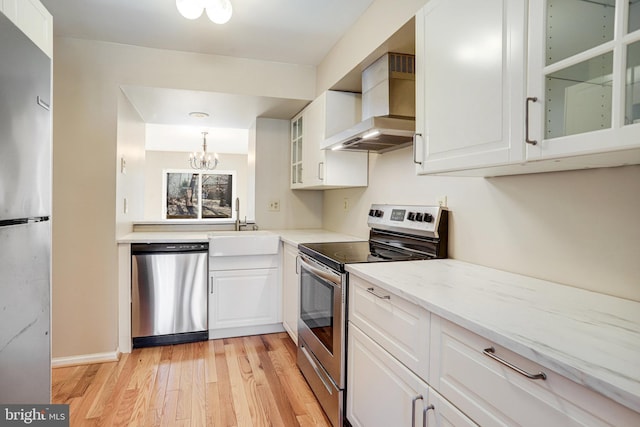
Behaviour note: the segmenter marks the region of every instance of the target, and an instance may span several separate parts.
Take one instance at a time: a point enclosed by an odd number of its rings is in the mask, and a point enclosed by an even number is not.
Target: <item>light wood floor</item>
[[[240,427],[269,426],[331,426],[295,363],[296,347],[286,333],[281,333],[133,350],[132,354],[123,354],[118,362],[58,368],[52,370],[52,403],[70,403],[71,426],[236,426]]]

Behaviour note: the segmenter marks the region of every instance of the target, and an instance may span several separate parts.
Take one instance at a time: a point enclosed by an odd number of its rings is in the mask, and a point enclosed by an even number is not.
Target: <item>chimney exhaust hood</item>
[[[327,138],[323,144],[326,149],[339,150],[368,151],[382,153],[406,147],[412,144],[415,128],[415,61],[413,55],[391,53],[387,53],[377,60],[362,72],[362,113],[363,121],[352,127]]]

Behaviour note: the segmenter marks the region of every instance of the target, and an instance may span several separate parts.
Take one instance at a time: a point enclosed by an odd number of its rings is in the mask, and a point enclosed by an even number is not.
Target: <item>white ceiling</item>
[[[146,124],[146,149],[156,151],[202,152],[203,138],[202,132],[206,130],[207,151],[211,152],[231,154],[247,154],[248,150],[248,130],[237,128],[214,128],[203,126],[187,126],[159,124]]]
[[[333,46],[374,0],[232,0],[233,15],[230,21],[223,25],[217,25],[208,20],[205,14],[193,21],[183,18],[176,9],[175,0],[41,0],[54,18],[54,35],[105,41],[164,49],[188,51],[317,66]]]
[[[227,24],[219,25],[210,22],[205,14],[193,21],[183,18],[177,11],[174,0],[40,0],[54,17],[54,36],[79,38],[165,49],[197,52],[317,66],[337,41],[370,5],[374,0],[233,0],[233,16]],[[122,89],[146,122],[161,125],[180,125],[175,134],[186,132],[185,127],[193,127],[189,132],[197,135],[197,142],[201,145],[200,131],[209,130],[208,142],[213,139],[212,135],[225,133],[215,129],[229,129],[228,138],[238,129],[247,129],[257,117],[289,119],[305,105],[304,101],[229,94],[130,86]],[[176,136],[171,132],[149,132],[157,135],[152,139],[165,146]],[[210,114],[210,118],[198,120],[187,117],[189,111],[204,111]],[[176,151],[187,147],[175,146]]]

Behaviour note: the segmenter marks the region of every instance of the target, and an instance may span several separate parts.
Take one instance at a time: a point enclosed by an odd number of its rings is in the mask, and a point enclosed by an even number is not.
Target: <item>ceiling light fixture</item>
[[[219,162],[217,153],[213,153],[213,158],[207,151],[206,134],[207,136],[208,132],[202,132],[203,138],[203,150],[200,154],[195,152],[191,153],[190,152],[189,161],[191,168],[199,170],[212,170],[216,168]]]
[[[199,18],[205,10],[207,15],[211,21],[217,24],[223,24],[229,21],[233,12],[230,0],[176,0],[176,6],[181,15],[186,18],[193,20]]]

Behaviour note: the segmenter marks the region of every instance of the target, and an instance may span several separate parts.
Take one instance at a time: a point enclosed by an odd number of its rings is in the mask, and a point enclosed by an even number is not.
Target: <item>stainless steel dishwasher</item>
[[[208,243],[155,243],[153,244],[131,244],[132,260],[132,335],[134,348],[208,340]]]

